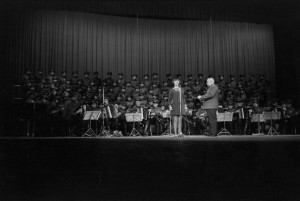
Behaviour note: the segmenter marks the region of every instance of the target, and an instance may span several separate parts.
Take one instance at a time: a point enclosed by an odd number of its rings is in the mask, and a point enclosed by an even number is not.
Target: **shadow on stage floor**
[[[222,136],[216,137],[194,136],[187,136],[182,138],[168,137],[156,137],[82,138],[78,137],[52,138],[0,138],[0,200],[139,200],[262,200],[300,200],[300,136]]]

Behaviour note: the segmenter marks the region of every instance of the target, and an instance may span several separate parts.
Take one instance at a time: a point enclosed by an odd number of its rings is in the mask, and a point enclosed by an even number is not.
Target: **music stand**
[[[171,124],[172,120],[170,119],[172,118],[170,114],[171,113],[167,113],[167,115],[163,118],[168,118],[169,119],[169,123],[168,127],[162,134],[162,136],[174,136],[174,135],[171,131],[172,127]]]
[[[110,132],[108,122],[106,122],[106,126],[108,129],[109,130],[105,129],[105,120],[103,120],[109,117],[107,117],[108,115],[109,114],[105,115],[104,112],[104,108],[102,108],[101,111],[100,118],[102,118],[102,127],[98,136],[100,137],[102,136],[107,137],[111,137],[115,134],[111,133]]]
[[[126,119],[126,121],[129,122],[133,122],[133,127],[131,132],[129,136],[141,136],[141,135],[137,129],[135,127],[135,122],[141,122],[142,120],[142,113],[127,113],[126,115],[125,113]]]
[[[281,113],[279,112],[274,112],[270,111],[272,112],[264,112],[264,116],[265,120],[270,120],[271,125],[269,130],[267,134],[268,135],[279,135],[279,134],[275,128],[273,126],[273,120],[280,120],[281,116]]]
[[[257,122],[258,126],[258,133],[254,133],[251,135],[264,135],[264,133],[262,133],[260,127],[259,129],[260,125],[260,122],[265,122],[264,113],[262,112],[255,112],[251,114],[251,122]]]
[[[88,119],[89,123],[89,127],[87,131],[81,136],[84,137],[91,137],[96,136],[96,134],[92,128],[91,126],[91,122],[92,120],[96,120],[96,121],[98,120],[101,113],[101,111],[86,111],[84,115],[84,116],[83,120],[87,121]]]
[[[224,126],[221,130],[217,135],[219,136],[220,135],[231,135],[231,133],[226,129],[225,122],[231,122],[233,118],[233,112],[226,112],[222,113],[216,113],[218,114],[217,117],[217,122],[223,122]]]

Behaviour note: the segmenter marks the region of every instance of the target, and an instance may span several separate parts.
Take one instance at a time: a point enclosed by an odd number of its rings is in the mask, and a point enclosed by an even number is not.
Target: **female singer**
[[[185,111],[186,107],[185,100],[184,89],[179,86],[180,80],[178,79],[174,79],[173,82],[174,86],[169,92],[169,100],[168,98],[169,104],[169,108],[171,111],[171,118],[172,116],[174,134],[176,135],[183,136],[182,129],[182,116],[185,115]],[[178,128],[178,132],[177,130]]]

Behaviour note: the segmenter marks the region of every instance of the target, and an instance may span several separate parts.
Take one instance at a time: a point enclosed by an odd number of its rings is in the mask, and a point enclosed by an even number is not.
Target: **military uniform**
[[[67,75],[66,71],[62,71],[61,73],[61,77],[59,79],[59,85],[65,84],[67,81]]]
[[[107,76],[109,76],[102,81],[105,82],[106,82],[108,87],[108,88],[112,87],[114,79],[113,81],[112,76],[112,72],[107,72]]]
[[[137,100],[139,98],[140,94],[140,89],[139,88],[135,88],[135,89],[132,94],[134,100]]]
[[[167,81],[163,81],[162,84],[161,91],[167,90],[168,91],[172,88],[169,86]]]
[[[34,80],[35,80],[35,84],[36,82],[37,84],[41,82],[41,80],[45,78],[45,77],[43,73],[42,69],[38,69],[37,73],[36,74]]]
[[[226,86],[226,81],[225,83],[224,77],[225,76],[221,75],[220,74],[219,79],[216,83],[221,91],[224,91]]]
[[[192,74],[189,74],[188,77],[187,81],[187,85],[191,88],[194,86],[194,82]]]
[[[141,82],[140,85],[140,93],[146,94],[148,92],[148,88],[145,86],[144,82]]]
[[[159,96],[160,94],[160,88],[155,84],[157,83],[153,83],[153,89],[152,89],[153,91],[153,95]]]
[[[139,81],[137,79],[137,75],[135,74],[133,74],[132,77],[130,84],[131,84],[131,87],[136,88],[138,87]]]
[[[169,88],[172,88],[173,86],[173,81],[171,73],[167,74],[167,84]]]
[[[92,80],[89,78],[89,72],[85,72],[84,74],[83,85],[87,87],[88,86],[90,85]]]
[[[114,80],[112,88],[114,92],[114,93],[118,94],[120,92],[121,88],[118,84],[118,83],[119,82],[115,81]]]
[[[135,102],[130,95],[126,97],[128,98],[127,99],[125,103],[125,104],[127,111],[131,112],[132,109],[135,103]]]
[[[131,95],[132,94],[134,89],[133,88],[130,83],[131,82],[127,82],[126,85],[126,86],[125,90],[127,95]]]
[[[199,73],[198,76],[199,83],[201,87],[207,86],[206,85],[205,80],[203,78],[203,74],[201,73]]]
[[[145,76],[144,74],[144,79],[143,80],[144,84],[148,89],[150,87],[151,83],[149,79],[149,75],[147,74]]]
[[[54,69],[51,69],[49,72],[49,73],[46,78],[49,83],[52,83],[53,79],[55,75],[55,73]]]
[[[119,86],[121,87],[125,85],[125,81],[123,77],[123,73],[118,73],[118,80],[117,81]]]
[[[188,86],[188,81],[184,81],[183,84],[182,88],[183,88],[185,92],[192,89],[191,88],[191,87]]]
[[[93,78],[92,81],[94,84],[94,85],[98,87],[101,86],[102,82],[101,84],[101,80],[98,76],[99,74],[96,70],[93,74]]]
[[[160,81],[158,77],[158,74],[157,73],[153,73],[152,78],[151,82],[152,80],[152,84],[156,84],[157,87],[160,87]]]
[[[77,84],[79,79],[78,76],[78,72],[77,71],[73,71],[71,81],[72,85],[76,85]]]

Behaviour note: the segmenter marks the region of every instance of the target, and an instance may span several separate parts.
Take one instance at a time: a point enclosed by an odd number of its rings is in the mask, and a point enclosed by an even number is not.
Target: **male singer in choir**
[[[185,101],[184,89],[179,86],[180,80],[178,79],[174,79],[173,82],[174,86],[169,92],[169,108],[171,111],[171,118],[172,116],[174,134],[180,136],[184,136],[182,132],[182,116],[185,115],[185,110],[186,106]]]
[[[198,98],[202,101],[204,101],[203,104],[202,108],[206,110],[207,112],[209,124],[209,136],[217,136],[217,111],[219,104],[218,100],[219,90],[218,86],[215,83],[215,82],[214,78],[211,77],[207,79],[207,84],[208,88],[205,94],[201,96],[198,96]]]

